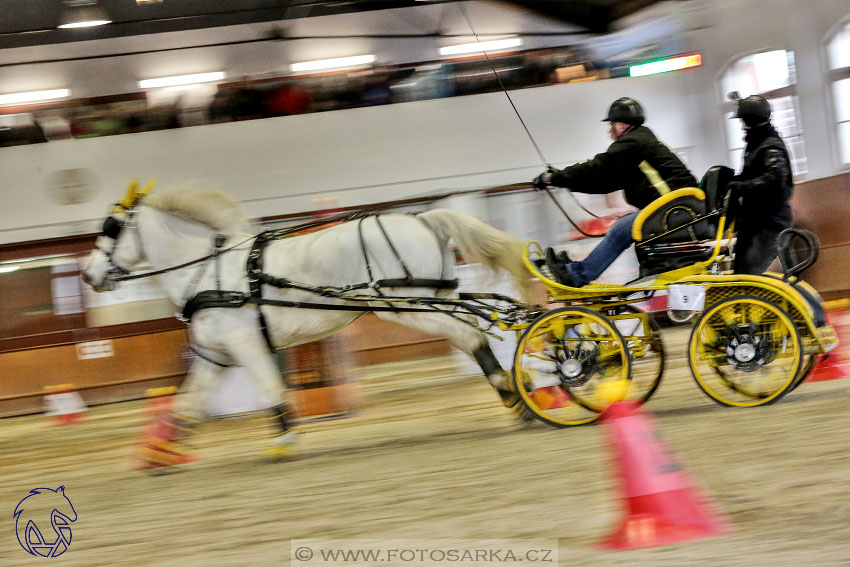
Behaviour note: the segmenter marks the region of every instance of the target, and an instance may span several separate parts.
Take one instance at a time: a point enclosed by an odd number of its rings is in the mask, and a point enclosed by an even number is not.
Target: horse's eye
[[[110,216],[111,217],[107,217],[103,224],[102,233],[105,236],[113,239],[117,239],[123,226],[122,222]]]

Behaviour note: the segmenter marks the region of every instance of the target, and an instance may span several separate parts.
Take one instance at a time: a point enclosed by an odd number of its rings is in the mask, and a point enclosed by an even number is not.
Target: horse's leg
[[[254,340],[248,341],[242,340],[237,347],[232,350],[231,354],[237,365],[244,367],[253,375],[265,398],[272,401],[271,416],[276,433],[269,448],[265,452],[267,456],[280,457],[289,455],[292,451],[298,435],[294,425],[294,414],[284,400],[285,386],[271,352],[258,331]]]
[[[375,312],[380,319],[394,322],[432,335],[445,337],[457,348],[475,360],[481,368],[488,381],[497,392],[505,407],[512,407],[516,405],[519,399],[513,388],[510,374],[502,368],[491,349],[485,335],[476,329],[450,316],[434,313]]]

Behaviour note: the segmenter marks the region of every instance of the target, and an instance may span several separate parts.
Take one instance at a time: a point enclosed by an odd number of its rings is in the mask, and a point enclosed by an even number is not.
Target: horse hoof
[[[521,403],[517,403],[510,409],[514,414],[520,423],[521,424],[527,426],[532,424],[535,420],[534,414],[525,404]]]
[[[513,384],[511,375],[505,371],[500,371],[485,376],[492,387],[499,391],[507,391],[509,392],[513,390]]]
[[[275,459],[275,460],[288,458],[294,456],[296,449],[293,445],[280,445],[268,447],[263,451],[263,456],[269,459]]]
[[[506,408],[514,408],[518,404],[519,400],[519,396],[517,393],[504,390],[496,390],[499,395],[502,403]]]

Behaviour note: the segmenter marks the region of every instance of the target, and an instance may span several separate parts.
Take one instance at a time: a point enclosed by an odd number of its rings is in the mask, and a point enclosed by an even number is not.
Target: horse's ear
[[[152,192],[157,182],[157,178],[150,178],[143,187],[136,192],[137,196],[137,200],[142,197]]]
[[[138,199],[137,195],[139,184],[139,179],[131,179],[124,199],[116,205],[114,212],[120,212],[133,207]]]
[[[136,206],[141,198],[149,193],[154,189],[157,180],[154,178],[147,181],[147,182],[143,187],[139,188],[140,181],[137,179],[131,179],[127,192],[123,200],[115,207],[115,212],[125,211]]]

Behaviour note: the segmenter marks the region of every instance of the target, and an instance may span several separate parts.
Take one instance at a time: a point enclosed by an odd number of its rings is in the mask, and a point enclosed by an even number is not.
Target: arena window
[[[726,122],[727,142],[730,162],[736,170],[740,170],[745,142],[739,121],[731,119],[735,111],[735,103],[726,100],[726,94],[733,91],[738,91],[742,97],[758,94],[768,99],[773,107],[772,121],[787,145],[792,157],[792,168],[796,179],[804,179],[808,171],[808,167],[803,130],[800,118],[799,103],[796,91],[796,72],[794,52],[782,50],[773,50],[746,55],[732,62],[723,74],[721,82]]]

